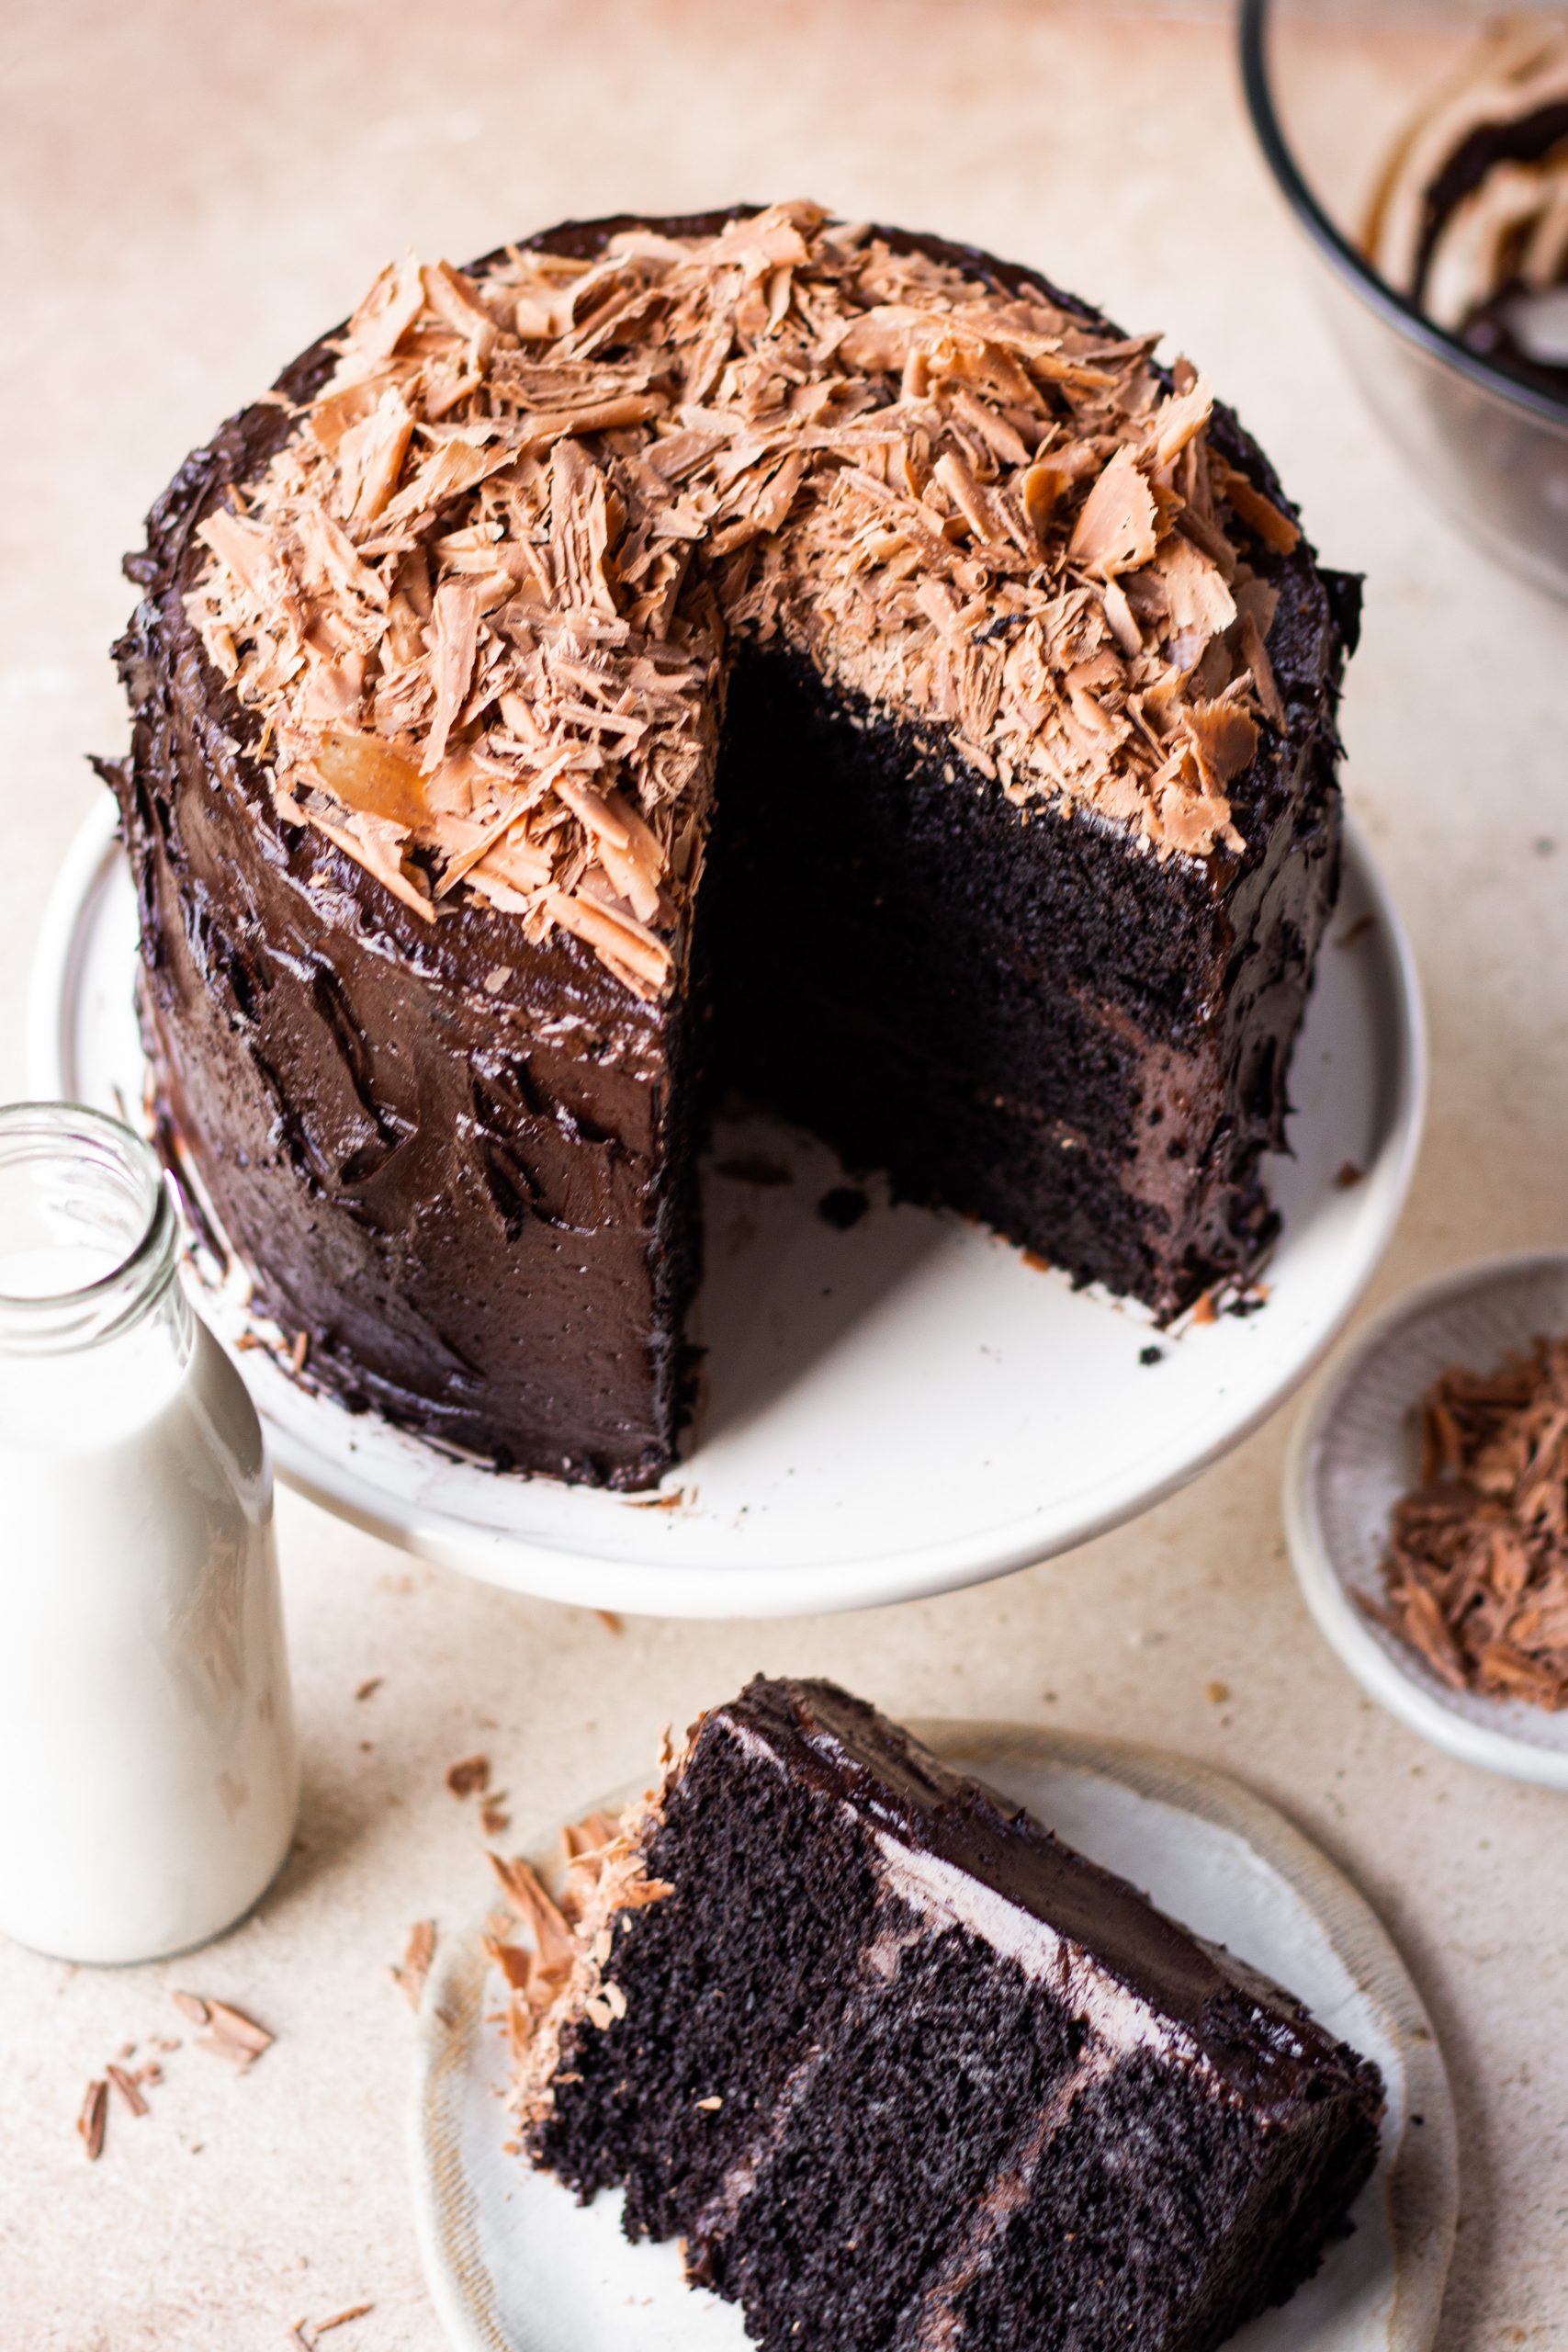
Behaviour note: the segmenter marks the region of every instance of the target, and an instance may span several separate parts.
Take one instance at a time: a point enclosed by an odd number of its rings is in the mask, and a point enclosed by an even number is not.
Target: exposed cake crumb
[[[820,1198],[818,1204],[818,1213],[824,1222],[836,1230],[846,1231],[857,1225],[870,1210],[871,1203],[868,1195],[860,1187],[845,1185],[832,1188]]]
[[[1568,1339],[1537,1339],[1528,1355],[1510,1355],[1489,1375],[1450,1369],[1421,1400],[1422,1456],[1419,1484],[1395,1506],[1383,1568],[1385,1601],[1362,1600],[1370,1612],[1412,1645],[1450,1687],[1559,1710],[1568,1702]]]
[[[1151,361],[1157,336],[1118,337],[1028,288],[1014,293],[794,202],[686,240],[633,227],[591,261],[514,248],[482,277],[409,257],[385,269],[350,322],[331,373],[264,474],[197,526],[208,562],[186,604],[211,663],[260,720],[276,799],[430,922],[460,893],[517,915],[528,940],[571,933],[639,995],[660,996],[674,980],[703,849],[716,742],[716,691],[731,641],[786,638],[845,688],[931,729],[1020,805],[1082,803],[1165,856],[1241,849],[1228,792],[1280,710],[1265,649],[1277,602],[1266,568],[1298,540],[1296,524],[1211,445],[1212,391],[1185,361],[1164,379]]]

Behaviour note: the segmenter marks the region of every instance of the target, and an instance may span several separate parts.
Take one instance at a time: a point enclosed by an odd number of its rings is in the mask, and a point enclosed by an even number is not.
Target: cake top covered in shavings
[[[736,219],[700,237],[633,227],[589,259],[515,247],[477,275],[409,258],[383,271],[333,347],[336,364],[263,473],[198,526],[209,554],[186,605],[210,660],[263,724],[257,746],[284,814],[313,826],[432,922],[470,894],[517,918],[529,940],[571,932],[637,995],[660,997],[675,977],[703,851],[729,651],[745,639],[800,651],[832,684],[936,737],[1018,805],[1085,806],[1162,857],[1241,850],[1228,790],[1283,713],[1265,647],[1278,596],[1258,565],[1295,547],[1297,526],[1213,445],[1211,389],[1186,362],[1156,369],[1154,335],[1125,339],[1027,288],[1016,293],[799,201]]]

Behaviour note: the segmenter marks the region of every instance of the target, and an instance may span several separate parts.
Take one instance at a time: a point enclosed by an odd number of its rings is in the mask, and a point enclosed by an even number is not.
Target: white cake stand
[[[1142,1512],[1238,1443],[1291,1394],[1340,1330],[1383,1254],[1408,1187],[1425,1104],[1425,1042],[1410,947],[1364,845],[1351,833],[1342,893],[1292,1066],[1290,1150],[1267,1170],[1284,1223],[1261,1310],[1158,1334],[1141,1311],[1071,1285],[964,1221],[874,1199],[852,1230],[835,1230],[817,1211],[821,1195],[845,1179],[831,1153],[799,1133],[755,1119],[721,1135],[716,1162],[762,1154],[789,1167],[792,1182],[763,1189],[710,1169],[705,1185],[707,1272],[692,1334],[705,1349],[705,1395],[687,1457],[652,1502],[493,1474],[312,1394],[267,1347],[239,1354],[284,1478],[332,1511],[423,1556],[525,1592],[609,1610],[684,1616],[769,1616],[887,1603],[973,1583],[1066,1550]],[[35,968],[28,1043],[34,1091],[138,1115],[146,1076],[131,1008],[136,920],[129,875],[106,808],[75,842],[51,899]],[[232,1287],[201,1299],[217,1333],[231,1347],[249,1328],[244,1300]]]

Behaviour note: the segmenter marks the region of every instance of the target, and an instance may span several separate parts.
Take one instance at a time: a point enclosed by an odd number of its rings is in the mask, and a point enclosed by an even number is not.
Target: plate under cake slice
[[[513,1982],[518,2095],[528,2154],[583,2198],[621,2186],[627,2234],[682,2238],[690,2278],[741,2303],[749,2333],[772,2352],[1205,2352],[1312,2273],[1374,2165],[1383,2096],[1376,2068],[1325,2033],[1291,1996],[1189,1932],[977,1782],[953,1774],[906,1733],[829,1682],[760,1679],[702,1720],[657,1792],[618,1824],[601,1819],[576,1835],[559,1909],[522,1865],[506,1875],[535,1931],[531,1948],[495,1947]]]
[[[348,1402],[503,1466],[636,1489],[671,1465],[682,1407],[682,1329],[701,1256],[695,1162],[717,1087],[772,1102],[908,1195],[975,1216],[1070,1273],[1176,1315],[1210,1285],[1251,1275],[1274,1230],[1260,1161],[1282,1138],[1287,1067],[1339,872],[1335,707],[1355,586],[1319,567],[1265,458],[1200,377],[1027,271],[928,236],[839,222],[805,202],[696,219],[570,223],[459,270],[407,260],[178,472],[130,567],[143,594],[118,656],[135,718],[130,758],[105,767],[119,798],[141,913],[141,1011],[163,1129],[268,1315],[308,1342],[307,1376]]]

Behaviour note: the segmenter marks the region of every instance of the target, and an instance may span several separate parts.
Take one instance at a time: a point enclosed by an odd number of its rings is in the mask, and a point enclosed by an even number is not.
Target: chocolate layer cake
[[[1256,1265],[1273,1228],[1258,1167],[1281,1133],[1286,1069],[1338,870],[1334,705],[1355,591],[1317,567],[1263,457],[1185,362],[1174,369],[1032,274],[930,238],[839,224],[803,203],[756,213],[565,226],[460,272],[407,262],[180,470],[130,567],[144,594],[118,655],[136,719],[130,760],[109,766],[141,898],[143,1025],[164,1116],[187,1178],[286,1332],[308,1334],[310,1375],[344,1398],[502,1464],[635,1488],[671,1462],[681,1403],[681,1322],[699,1269],[695,1159],[718,1084],[769,1099],[911,1195],[978,1216],[1073,1274],[1146,1301],[1162,1317]]]
[[[704,1718],[657,1793],[619,1824],[599,1817],[574,1834],[560,1909],[521,1864],[503,1872],[534,1940],[493,1947],[511,1978],[519,2098],[529,2154],[584,2198],[623,2186],[627,2234],[683,2238],[689,2277],[742,2305],[749,2333],[771,2352],[1205,2352],[1312,2273],[1374,2164],[1382,2099],[1377,2069],[1329,2038],[1291,1997],[1190,1933],[977,1782],[955,1776],[901,1730],[829,1683],[761,1680]]]

